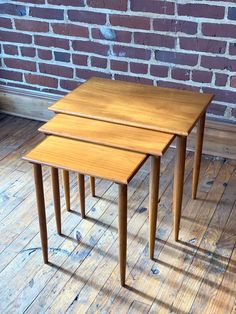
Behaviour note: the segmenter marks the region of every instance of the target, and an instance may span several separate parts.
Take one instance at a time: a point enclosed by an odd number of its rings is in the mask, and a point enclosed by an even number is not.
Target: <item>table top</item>
[[[33,163],[37,163],[80,173],[113,181],[119,183],[127,184],[132,178],[147,158],[147,155],[111,147],[99,145],[66,138],[54,136],[48,136],[48,137],[27,154],[23,159]]]
[[[101,144],[105,145],[129,150],[157,156],[162,156],[174,138],[174,135],[166,133],[140,128],[97,120],[80,117],[76,117],[71,115],[57,114],[57,115],[41,127],[38,130],[46,134],[52,134],[85,141]]]
[[[190,132],[213,98],[214,94],[196,93],[196,92],[151,86],[141,84],[118,81],[94,77],[74,90],[50,107],[49,109],[58,112],[110,122],[145,128],[179,135],[187,136]]]

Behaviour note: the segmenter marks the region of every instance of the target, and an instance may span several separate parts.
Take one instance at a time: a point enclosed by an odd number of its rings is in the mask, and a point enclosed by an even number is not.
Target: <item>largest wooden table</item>
[[[215,95],[199,93],[168,88],[163,88],[119,81],[115,81],[101,78],[92,78],[77,88],[49,108],[55,112],[59,112],[99,120],[139,127],[169,133],[176,135],[176,156],[174,182],[173,205],[173,209],[175,213],[175,224],[179,225],[181,212],[185,163],[186,143],[187,137],[197,122],[198,122],[192,186],[192,197],[196,198],[201,159],[206,109]],[[178,239],[177,232],[174,239]]]

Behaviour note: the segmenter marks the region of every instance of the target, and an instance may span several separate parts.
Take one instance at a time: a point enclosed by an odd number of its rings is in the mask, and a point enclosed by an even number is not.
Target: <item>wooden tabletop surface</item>
[[[150,129],[174,134],[187,136],[196,123],[199,118],[205,111],[212,99],[214,95],[210,94],[206,94],[189,91],[158,87],[99,78],[94,77],[71,92],[48,109],[58,112],[85,117],[100,120],[107,121]]]
[[[132,178],[146,159],[147,155],[111,147],[99,145],[66,138],[54,136],[49,136],[23,158],[24,159],[30,162],[37,163],[54,167],[64,169],[105,179],[120,183],[127,184]]]
[[[41,127],[39,130],[40,131],[46,134],[51,134],[81,140],[129,150],[157,156],[162,156],[173,140],[175,136],[170,134],[151,130],[118,124],[80,117],[76,117],[71,115],[57,114],[57,115]]]

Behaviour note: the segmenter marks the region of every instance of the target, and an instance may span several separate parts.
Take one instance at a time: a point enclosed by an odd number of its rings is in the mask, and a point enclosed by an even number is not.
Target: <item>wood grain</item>
[[[53,136],[49,136],[40,144],[24,157],[24,159],[30,162],[38,163],[58,168],[60,168],[109,180],[120,183],[127,184],[132,178],[146,159],[147,155],[142,154],[94,144]]]
[[[68,115],[58,114],[38,130],[46,134],[52,134],[95,143],[129,150],[144,153],[160,156],[165,152],[174,138],[174,136],[170,134],[144,129],[117,124],[107,122]]]
[[[140,127],[175,134],[187,136],[201,115],[206,109],[213,98],[213,94],[206,94],[167,88],[156,87],[120,81],[116,81],[94,77],[71,92],[48,109],[59,112],[95,119]]]

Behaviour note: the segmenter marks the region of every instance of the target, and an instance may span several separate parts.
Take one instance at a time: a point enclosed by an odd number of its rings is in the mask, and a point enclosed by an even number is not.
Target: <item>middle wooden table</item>
[[[194,164],[192,196],[196,197],[201,159],[203,137],[204,133],[205,115],[207,107],[213,98],[213,94],[205,94],[166,88],[156,87],[98,78],[92,78],[74,90],[49,108],[55,112],[59,112],[98,120],[127,125],[158,131],[169,133],[176,135],[176,146],[177,144],[176,156],[174,182],[173,205],[175,225],[179,226],[181,212],[184,176],[186,145],[187,136],[198,121],[197,141]],[[175,240],[178,240],[178,227],[175,230]]]

